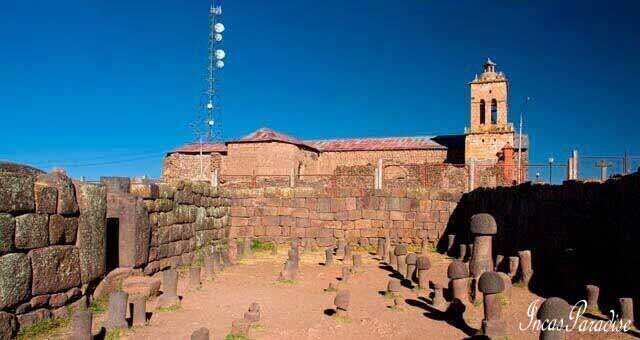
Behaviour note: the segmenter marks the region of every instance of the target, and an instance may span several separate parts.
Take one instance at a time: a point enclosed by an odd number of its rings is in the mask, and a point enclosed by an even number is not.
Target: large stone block
[[[159,196],[159,188],[156,184],[148,183],[135,183],[130,185],[130,191],[132,194],[145,199],[157,199]]]
[[[104,275],[106,262],[105,254],[106,242],[105,225],[106,227],[106,188],[101,185],[79,182],[75,185],[80,214],[78,222],[78,228],[76,244],[79,252],[82,283],[87,283]]]
[[[123,202],[123,208],[120,221],[120,253],[119,264],[123,267],[139,267],[145,264],[148,258],[148,253],[150,242],[150,225],[146,208],[143,200],[139,198],[131,197]]]
[[[74,185],[69,177],[63,174],[55,172],[47,174],[39,175],[37,178],[38,182],[46,183],[56,188],[58,193],[57,213],[63,215],[72,215],[78,213],[78,205],[76,199],[76,194],[74,190]]]
[[[78,217],[67,217],[60,215],[56,214],[49,217],[49,242],[51,245],[62,244],[74,244],[76,239],[76,235],[78,226]]]
[[[0,312],[0,340],[7,340],[12,339],[17,327],[17,322],[15,316],[11,314],[3,312]]]
[[[57,189],[51,186],[46,183],[40,182],[35,182],[34,187],[35,209],[36,213],[47,214],[55,214],[57,210]]]
[[[0,213],[0,255],[8,252],[13,249],[14,245],[15,224],[15,220],[12,215],[8,214],[4,214]]]
[[[0,201],[0,212],[11,213],[18,213],[31,212],[35,211],[34,188],[35,176],[22,174],[0,172]]]
[[[42,214],[30,214],[21,215],[15,218],[16,225],[15,232],[15,247],[19,249],[30,249],[48,246],[48,215]]]
[[[20,253],[12,253],[0,257],[0,309],[11,307],[24,300],[30,295],[31,267],[27,255]]]
[[[80,285],[81,281],[80,266],[80,262],[78,250],[75,246],[52,246],[33,250],[29,254],[33,270],[32,291],[33,295],[59,292]]]

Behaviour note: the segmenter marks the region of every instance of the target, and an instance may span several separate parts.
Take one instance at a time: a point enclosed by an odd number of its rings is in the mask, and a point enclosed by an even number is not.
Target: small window
[[[479,106],[480,114],[480,124],[484,125],[486,122],[486,115],[485,102],[484,100],[480,100],[480,108]]]
[[[497,102],[495,99],[492,99],[491,106],[491,124],[497,124],[498,117]]]

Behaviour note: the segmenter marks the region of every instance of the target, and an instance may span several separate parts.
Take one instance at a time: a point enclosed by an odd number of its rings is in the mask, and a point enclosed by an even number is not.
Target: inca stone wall
[[[150,239],[148,253],[148,260],[144,269],[145,273],[149,275],[165,268],[191,264],[200,251],[210,250],[211,246],[223,243],[225,238],[225,229],[230,223],[229,215],[231,200],[220,193],[217,189],[204,182],[193,182],[181,180],[171,184],[161,183],[151,190],[145,189],[146,185],[132,185],[131,190],[133,194],[143,198],[150,224]]]
[[[60,170],[47,174],[33,168],[12,165],[0,167],[0,339],[9,338],[42,319],[68,316],[69,308],[86,304],[85,294],[90,294],[106,273],[107,256],[116,256],[107,249],[107,218],[118,219],[118,266],[122,268],[141,268],[149,275],[163,268],[190,264],[199,253],[225,242],[226,228],[230,223],[229,213],[231,201],[207,183],[194,183],[183,180],[168,184],[144,180],[131,181],[127,178],[102,178],[102,184],[73,181]]]
[[[339,237],[365,245],[379,237],[389,237],[407,242],[419,242],[426,238],[430,244],[435,245],[449,223],[451,214],[461,194],[398,189],[388,190],[354,189],[273,188],[232,190],[231,224],[229,238],[254,237],[279,240],[293,238],[314,239],[318,245],[332,245]]]
[[[73,181],[60,171],[46,174],[31,168],[24,171],[17,165],[9,171],[0,169],[0,339],[9,338],[21,328],[27,327],[42,318],[68,316],[68,307],[84,302],[82,286],[93,282],[104,275],[105,245],[106,190],[102,185]]]

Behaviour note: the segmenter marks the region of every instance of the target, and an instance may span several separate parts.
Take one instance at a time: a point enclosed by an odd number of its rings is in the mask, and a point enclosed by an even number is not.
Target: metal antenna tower
[[[208,60],[206,80],[206,88],[201,99],[199,119],[196,124],[191,124],[197,142],[207,142],[220,141],[223,139],[221,122],[221,112],[220,93],[219,83],[222,70],[225,65],[223,61],[227,55],[222,47],[223,33],[225,29],[222,19],[222,11],[221,0],[219,0],[217,5],[215,0],[211,4],[209,15],[208,56]]]

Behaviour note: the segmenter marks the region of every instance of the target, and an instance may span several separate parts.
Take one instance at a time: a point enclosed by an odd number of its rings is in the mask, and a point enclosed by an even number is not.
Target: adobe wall
[[[390,237],[404,242],[419,243],[423,238],[435,246],[450,220],[450,216],[457,203],[460,195],[451,193],[422,191],[345,189],[332,190],[308,188],[264,188],[258,189],[239,190],[232,192],[231,223],[228,237],[253,237],[281,240],[292,238],[313,239],[319,246],[333,245],[339,237],[366,245],[370,243],[375,244],[378,237]]]
[[[315,163],[310,165],[304,169],[303,174],[332,174],[340,166],[376,165],[381,158],[390,163],[409,164],[440,163],[444,163],[447,158],[447,150],[400,150],[390,151],[353,151],[331,152],[322,152]]]
[[[502,133],[495,132],[497,133],[471,133],[466,136],[465,141],[465,161],[467,164],[472,157],[477,163],[496,163],[498,159],[498,153],[507,143],[512,146],[514,145],[514,132]]]
[[[68,316],[67,306],[76,306],[86,302],[82,286],[92,284],[104,275],[105,245],[106,190],[104,186],[82,182],[74,182],[62,173],[20,172],[22,173],[0,171],[0,338],[8,338],[20,328],[27,327],[42,318]]]
[[[200,155],[198,154],[189,154],[173,153],[164,157],[163,161],[161,178],[163,182],[172,182],[180,179],[197,180],[210,180],[214,169],[220,169],[221,164],[225,156],[215,152],[213,153]],[[202,176],[200,172],[201,163],[203,171],[202,170]]]
[[[231,143],[227,145],[227,155],[222,163],[221,173],[224,175],[249,175],[254,172],[261,175],[289,175],[292,168],[297,168],[299,163],[303,163],[302,168],[305,168],[317,159],[317,153],[312,151],[305,150],[293,144],[276,142],[261,142],[259,143]]]

